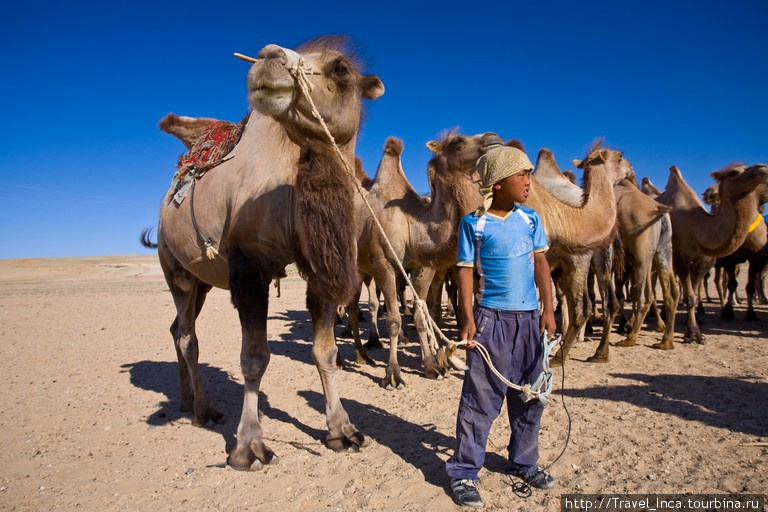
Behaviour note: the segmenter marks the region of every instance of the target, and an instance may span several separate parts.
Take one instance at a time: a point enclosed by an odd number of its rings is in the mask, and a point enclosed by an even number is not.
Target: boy
[[[479,341],[486,347],[496,368],[510,381],[519,384],[532,384],[542,371],[543,357],[540,334],[544,328],[552,335],[555,329],[549,266],[545,255],[548,245],[540,217],[534,210],[519,205],[527,200],[533,166],[524,152],[512,147],[499,147],[489,151],[477,161],[476,167],[481,179],[482,207],[462,219],[459,229],[459,248],[458,252],[460,312],[463,322],[461,338],[470,341],[468,348],[473,349]],[[478,474],[484,463],[488,434],[506,396],[511,430],[508,473],[520,477],[531,487],[549,489],[556,480],[538,467],[538,436],[543,406],[539,400],[523,401],[519,392],[504,385],[489,369],[477,350],[468,350],[466,370],[457,419],[457,445],[455,453],[446,463],[446,470],[451,479],[451,491],[458,504],[482,509],[483,503],[477,488]],[[473,266],[481,277],[473,315]],[[543,310],[540,315],[536,291],[538,286]]]

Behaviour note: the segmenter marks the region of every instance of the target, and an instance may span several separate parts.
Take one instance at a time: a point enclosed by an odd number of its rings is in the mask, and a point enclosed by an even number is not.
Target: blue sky
[[[453,126],[468,134],[490,131],[522,140],[533,159],[542,146],[551,149],[563,170],[573,158],[582,158],[594,137],[605,137],[608,146],[624,151],[639,176],[649,176],[660,189],[666,185],[669,165],[676,165],[699,194],[711,183],[709,173],[734,161],[768,163],[768,1],[708,2],[465,2],[461,4],[406,2],[230,2],[166,1],[64,2],[11,0],[4,3],[0,26],[0,89],[5,122],[0,125],[0,258],[85,256],[153,253],[139,246],[138,237],[142,228],[156,225],[160,201],[169,185],[182,144],[156,127],[166,112],[239,121],[248,111],[244,82],[249,65],[231,56],[234,51],[254,55],[267,43],[291,47],[314,36],[333,33],[350,34],[368,63],[368,71],[379,75],[387,88],[384,97],[369,103],[357,150],[370,174],[374,174],[386,136],[398,136],[406,142],[402,165],[416,190],[427,193],[425,143]]]

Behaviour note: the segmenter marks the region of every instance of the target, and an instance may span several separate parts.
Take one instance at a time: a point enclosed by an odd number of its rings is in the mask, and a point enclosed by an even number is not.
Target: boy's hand
[[[465,319],[464,326],[461,331],[461,340],[467,340],[468,342],[466,346],[467,349],[474,349],[478,344],[474,341],[474,337],[476,332],[476,326],[473,318],[470,317],[469,319]]]
[[[540,322],[540,331],[543,335],[545,329],[550,337],[555,333],[556,329],[556,324],[553,309],[545,308],[541,315]]]

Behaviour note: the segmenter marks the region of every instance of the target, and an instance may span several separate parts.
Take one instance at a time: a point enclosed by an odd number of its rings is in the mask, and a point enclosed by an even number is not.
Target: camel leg
[[[257,470],[274,461],[276,456],[264,443],[258,412],[258,397],[261,380],[267,368],[270,358],[267,336],[267,322],[270,274],[262,271],[249,258],[234,250],[229,259],[231,299],[239,314],[242,331],[242,340],[240,362],[244,383],[243,407],[237,431],[237,444],[228,456],[228,464],[238,470]],[[331,317],[331,325],[335,325],[335,307]]]
[[[400,389],[404,388],[406,384],[401,375],[397,352],[399,336],[401,331],[402,319],[397,303],[397,290],[396,279],[391,267],[387,262],[377,266],[374,270],[374,278],[378,286],[382,291],[387,308],[387,322],[388,334],[390,341],[389,356],[384,380],[380,381],[380,386],[389,389],[395,388]]]
[[[663,336],[661,342],[653,345],[651,347],[664,350],[670,350],[674,348],[674,332],[675,320],[680,292],[674,274],[669,266],[658,268],[657,272],[662,290],[663,298],[663,305],[666,318],[666,324]]]
[[[633,294],[637,297],[633,300],[633,314],[632,318],[633,322],[626,339],[618,343],[617,346],[626,347],[630,347],[636,345],[639,334],[650,307],[649,297],[651,293],[650,286],[650,269],[647,263],[643,262],[635,266],[635,274],[636,288]]]
[[[375,365],[375,362],[368,355],[366,349],[363,345],[361,339],[359,325],[359,301],[362,290],[362,282],[361,285],[358,289],[349,306],[349,315],[348,324],[354,340],[356,355],[356,364],[368,364]]]
[[[757,284],[759,281],[759,277],[768,262],[768,258],[764,257],[760,257],[757,259],[753,259],[749,264],[748,275],[748,279],[746,287],[747,301],[747,312],[745,317],[745,321],[758,321],[759,319],[754,310],[754,302],[757,290]]]
[[[205,426],[209,421],[218,422],[222,420],[223,414],[213,406],[204,389],[199,369],[199,345],[195,327],[195,321],[203,306],[207,293],[212,288],[195,277],[174,260],[161,254],[161,264],[177,310],[177,315],[170,329],[173,338],[178,363],[180,387],[180,411],[193,412],[193,426]]]
[[[735,317],[734,310],[734,298],[737,287],[737,282],[735,276],[735,264],[729,261],[726,261],[721,268],[722,272],[727,276],[727,292],[725,304],[722,306],[721,315],[720,315],[723,320],[729,321],[733,321]]]
[[[696,342],[694,343],[704,344],[704,339],[701,333],[696,316],[697,308],[697,298],[696,291],[703,276],[712,266],[714,260],[710,258],[705,258],[695,261],[685,270],[685,274],[680,276],[683,281],[686,297],[688,313],[687,320],[687,329],[683,339],[687,343]]]
[[[417,330],[421,347],[424,376],[431,379],[442,379],[446,371],[438,366],[433,351],[438,347],[431,347],[429,341],[427,333],[428,327],[424,309],[420,307],[414,307],[414,323]],[[422,267],[413,272],[414,287],[419,298],[425,297],[430,293],[430,289],[435,275],[435,270],[428,267]]]
[[[607,362],[609,354],[609,342],[612,325],[615,318],[619,310],[619,304],[613,284],[612,273],[613,273],[612,252],[608,249],[596,252],[592,260],[594,264],[595,275],[599,289],[600,294],[603,299],[603,324],[601,336],[601,340],[596,350],[594,355],[587,359],[588,362]]]
[[[378,290],[375,281],[369,275],[366,282],[368,291],[369,303],[369,313],[371,317],[371,328],[367,345],[367,349],[379,349],[383,348],[380,339],[380,335],[378,327],[378,315],[380,308],[380,303]]]
[[[338,351],[334,334],[334,318],[335,306],[322,300],[308,286],[307,295],[307,306],[312,319],[314,338],[312,350],[312,356],[320,376],[325,399],[326,413],[326,420],[329,432],[325,443],[328,448],[337,451],[357,452],[360,448],[368,445],[369,441],[350,421],[347,413],[341,403],[335,380],[337,368],[335,362]]]
[[[561,275],[562,287],[567,298],[566,300],[570,322],[562,340],[561,347],[551,360],[552,364],[562,364],[565,360],[580,331],[585,324],[591,311],[585,309],[586,300],[588,296],[586,292],[587,277],[590,263],[591,254],[573,256],[572,268],[565,268]]]

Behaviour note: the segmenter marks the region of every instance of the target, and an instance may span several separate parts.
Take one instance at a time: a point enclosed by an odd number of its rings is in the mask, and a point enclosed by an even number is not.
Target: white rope
[[[546,329],[542,335],[543,356],[543,369],[541,374],[533,384],[518,385],[510,381],[499,372],[491,360],[490,354],[485,346],[475,340],[475,345],[474,350],[477,350],[485,361],[492,373],[498,377],[505,385],[522,393],[525,402],[535,399],[539,399],[542,403],[546,404],[548,395],[552,392],[552,376],[553,374],[549,365],[549,355],[554,347],[561,342],[561,335],[556,335],[549,339]],[[462,340],[458,342],[448,342],[456,346],[468,346],[469,340]]]

